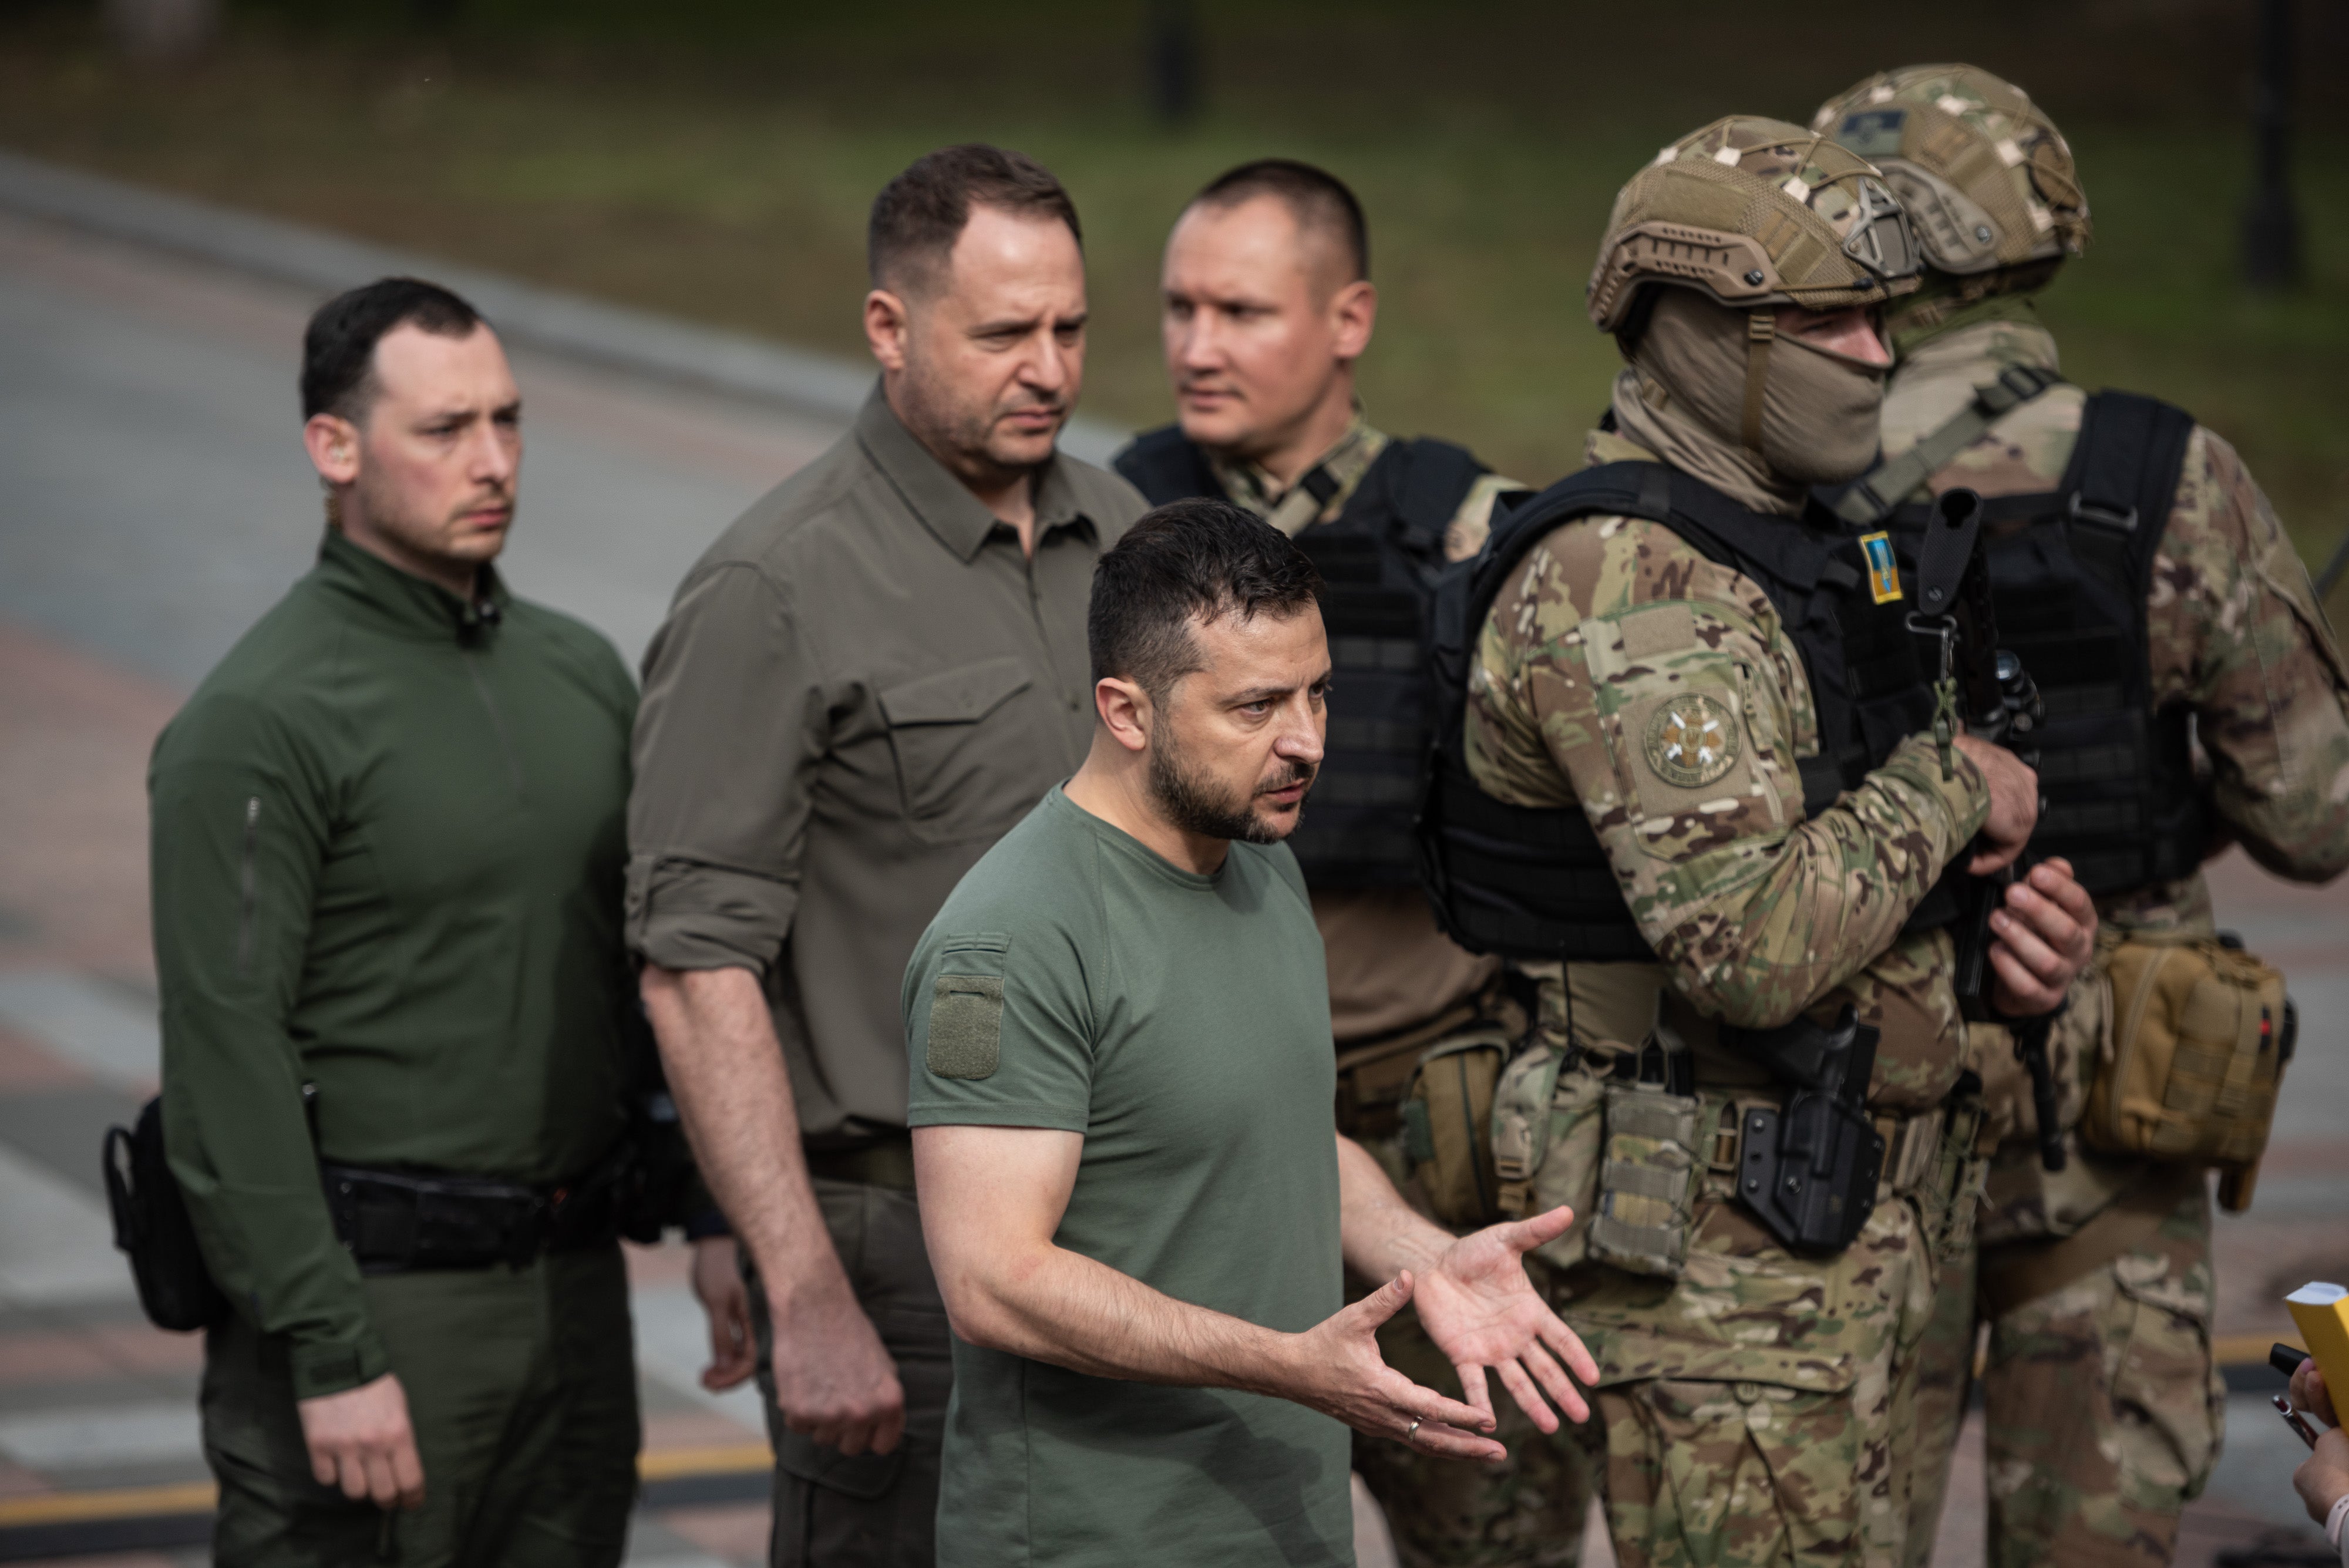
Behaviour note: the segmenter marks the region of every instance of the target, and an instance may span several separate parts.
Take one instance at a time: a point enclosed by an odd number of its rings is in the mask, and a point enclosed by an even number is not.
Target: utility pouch
[[[227,1318],[229,1304],[207,1272],[180,1188],[166,1161],[159,1099],[151,1099],[142,1107],[134,1127],[109,1127],[102,1142],[103,1176],[115,1231],[115,1244],[129,1256],[140,1304],[150,1321],[161,1329],[182,1332],[206,1328]]]
[[[2242,949],[2240,939],[2223,932],[2217,940],[2163,942],[2128,936],[2114,944],[2103,966],[2111,988],[2110,1033],[2104,1040],[2080,1127],[2082,1140],[2098,1152],[2214,1165],[2222,1172],[2219,1200],[2230,1212],[2248,1210],[2288,1063],[2296,1044],[2297,1015],[2280,972]]]
[[[1568,1205],[1576,1217],[1567,1231],[1537,1249],[1535,1254],[1557,1269],[1572,1269],[1585,1261],[1598,1196],[1603,1139],[1605,1064],[1619,1048],[1606,1044],[1594,1051],[1567,1049],[1537,1041],[1509,1062],[1496,1086],[1492,1138],[1502,1215],[1511,1220]]]
[[[1609,1079],[1604,1085],[1603,1150],[1588,1244],[1589,1259],[1626,1272],[1678,1280],[1684,1270],[1699,1170],[1698,1129],[1702,1103],[1688,1084],[1690,1059],[1684,1051],[1668,1052],[1653,1040],[1626,1063],[1636,1064],[1631,1076]]]
[[[1963,1253],[1972,1242],[1989,1158],[1981,1136],[1987,1114],[1979,1076],[1969,1071],[1961,1073],[1950,1097],[1939,1112],[1897,1123],[1888,1140],[1887,1168],[1890,1178],[1879,1185],[1909,1198],[1918,1206],[1928,1251],[1937,1265]]]
[[[1745,1049],[1790,1085],[1782,1107],[1749,1106],[1743,1113],[1738,1195],[1787,1251],[1828,1256],[1842,1251],[1855,1240],[1874,1210],[1888,1143],[1863,1108],[1879,1032],[1857,1022],[1855,1009],[1847,1005],[1834,1031],[1800,1017],[1786,1025],[1768,1031],[1723,1030],[1723,1043]]]
[[[1507,1031],[1496,1026],[1472,1030],[1437,1043],[1420,1056],[1402,1104],[1404,1155],[1435,1219],[1457,1229],[1492,1223],[1499,1215],[1499,1179],[1494,1168],[1491,1135],[1495,1086],[1513,1043]]]
[[[1534,1182],[1546,1165],[1553,1135],[1552,1106],[1561,1073],[1568,1063],[1568,1054],[1538,1039],[1507,1063],[1495,1084],[1491,1137],[1497,1181],[1497,1209],[1508,1220],[1521,1219],[1528,1210]]]

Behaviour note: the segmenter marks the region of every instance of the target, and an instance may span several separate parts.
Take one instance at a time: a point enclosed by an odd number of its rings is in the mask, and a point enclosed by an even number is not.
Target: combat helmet
[[[2065,257],[2084,254],[2090,234],[2090,212],[2069,146],[2052,121],[2022,89],[1976,67],[1951,64],[1910,67],[1873,76],[1820,107],[1812,127],[1879,166],[1909,215],[1926,264],[1937,271],[1976,283],[1971,294],[2036,288]]]
[[[1764,388],[1775,330],[1775,306],[1791,304],[1823,311],[1884,303],[1918,287],[1920,261],[1899,202],[1874,165],[1818,132],[1767,118],[1734,116],[1721,119],[1665,147],[1618,194],[1586,293],[1593,324],[1627,339],[1638,336],[1653,284],[1697,289],[1723,306],[1749,312],[1744,444],[1759,451]]]

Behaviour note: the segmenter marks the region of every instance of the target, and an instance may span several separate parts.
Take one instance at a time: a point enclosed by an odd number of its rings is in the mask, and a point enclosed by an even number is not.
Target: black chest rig
[[[1288,841],[1311,888],[1325,889],[1413,887],[1418,883],[1412,830],[1433,706],[1427,652],[1429,608],[1444,566],[1444,535],[1469,491],[1487,471],[1466,450],[1437,440],[1389,440],[1335,520],[1308,526],[1295,539],[1323,578],[1322,612],[1333,664],[1324,761],[1299,827]],[[1139,437],[1112,464],[1155,505],[1188,496],[1220,497],[1225,493],[1198,449],[1172,426]],[[1325,502],[1338,483],[1318,466],[1298,482]]]
[[[1700,552],[1762,586],[1799,651],[1814,698],[1821,744],[1818,755],[1798,760],[1806,815],[1817,815],[1883,762],[1905,737],[1930,729],[1935,702],[1918,639],[1906,628],[1907,597],[1877,602],[1860,543],[1822,514],[1797,518],[1751,512],[1705,483],[1655,462],[1620,462],[1583,471],[1498,516],[1483,553],[1447,574],[1437,596],[1434,644],[1438,732],[1417,831],[1423,878],[1447,933],[1469,950],[1529,960],[1653,961],[1656,955],[1632,919],[1605,852],[1581,808],[1526,808],[1486,795],[1466,770],[1464,740],[1465,695],[1482,628],[1503,586],[1531,549],[1562,524],[1584,514],[1626,514],[1660,523]],[[1940,888],[1911,916],[1909,929],[1932,929],[1956,919],[1957,900]]]
[[[2147,609],[2155,558],[2175,497],[2194,421],[2180,409],[2132,394],[2103,391],[2088,399],[2077,443],[2057,490],[1984,498],[1982,539],[2002,645],[2016,653],[2038,686],[2047,715],[2036,741],[2044,807],[2028,850],[2032,859],[2064,857],[2087,891],[2102,896],[2189,876],[2207,851],[2213,823],[2206,794],[2193,776],[2189,712],[2181,705],[2157,712],[2154,703]],[[1930,509],[1923,504],[1901,506],[1882,522],[1910,560]]]

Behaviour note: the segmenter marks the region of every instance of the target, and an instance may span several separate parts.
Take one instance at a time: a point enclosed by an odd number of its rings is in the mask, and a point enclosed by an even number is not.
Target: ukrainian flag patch
[[[1878,532],[1862,536],[1858,541],[1866,561],[1874,602],[1878,605],[1899,601],[1903,597],[1897,561],[1889,533]]]

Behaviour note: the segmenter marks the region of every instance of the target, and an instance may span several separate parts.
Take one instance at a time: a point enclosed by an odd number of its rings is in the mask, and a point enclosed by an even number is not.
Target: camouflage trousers
[[[2078,1280],[1993,1317],[1985,1384],[1991,1568],[2020,1568],[2046,1563],[2161,1568],[2172,1559],[2182,1505],[2200,1493],[2218,1458],[2223,1429],[2225,1390],[2214,1363],[2210,1333],[2214,1303],[2209,1198],[2199,1187],[2163,1221],[2158,1235]]]
[[[1716,1565],[1847,1564],[1892,1568],[1922,1560],[1931,1540],[1913,1541],[1918,1512],[1937,1513],[1949,1443],[1920,1441],[1919,1406],[1943,1278],[1971,1272],[1971,1239],[1959,1238],[1950,1256],[1931,1257],[1915,1211],[1899,1199],[1880,1204],[1861,1240],[1843,1256],[1816,1264],[1816,1289],[1769,1309],[1818,1321],[1831,1360],[1780,1350],[1758,1337],[1749,1351],[1718,1340],[1707,1346],[1633,1331],[1600,1352],[1603,1378],[1591,1435],[1604,1449],[1603,1490],[1609,1532],[1621,1568],[1713,1568]],[[1806,1268],[1789,1260],[1772,1266],[1783,1284],[1792,1284]],[[1724,1279],[1724,1305],[1733,1317],[1738,1287]],[[1648,1365],[1672,1376],[1636,1376]],[[1661,1302],[1659,1318],[1682,1315]],[[1936,1495],[1920,1502],[1920,1483]]]
[[[1488,1467],[1431,1456],[1392,1441],[1356,1436],[1353,1464],[1385,1511],[1404,1568],[1574,1568],[1579,1560],[1593,1467],[1572,1425],[1545,1437],[1495,1381],[1491,1385],[1498,1427],[1495,1436],[1510,1450],[1507,1460]],[[1458,1380],[1450,1362],[1427,1336],[1413,1311],[1407,1308],[1381,1329],[1379,1345],[1388,1365],[1422,1385],[1458,1397]],[[1526,1266],[1539,1282],[1547,1267],[1529,1257]]]

